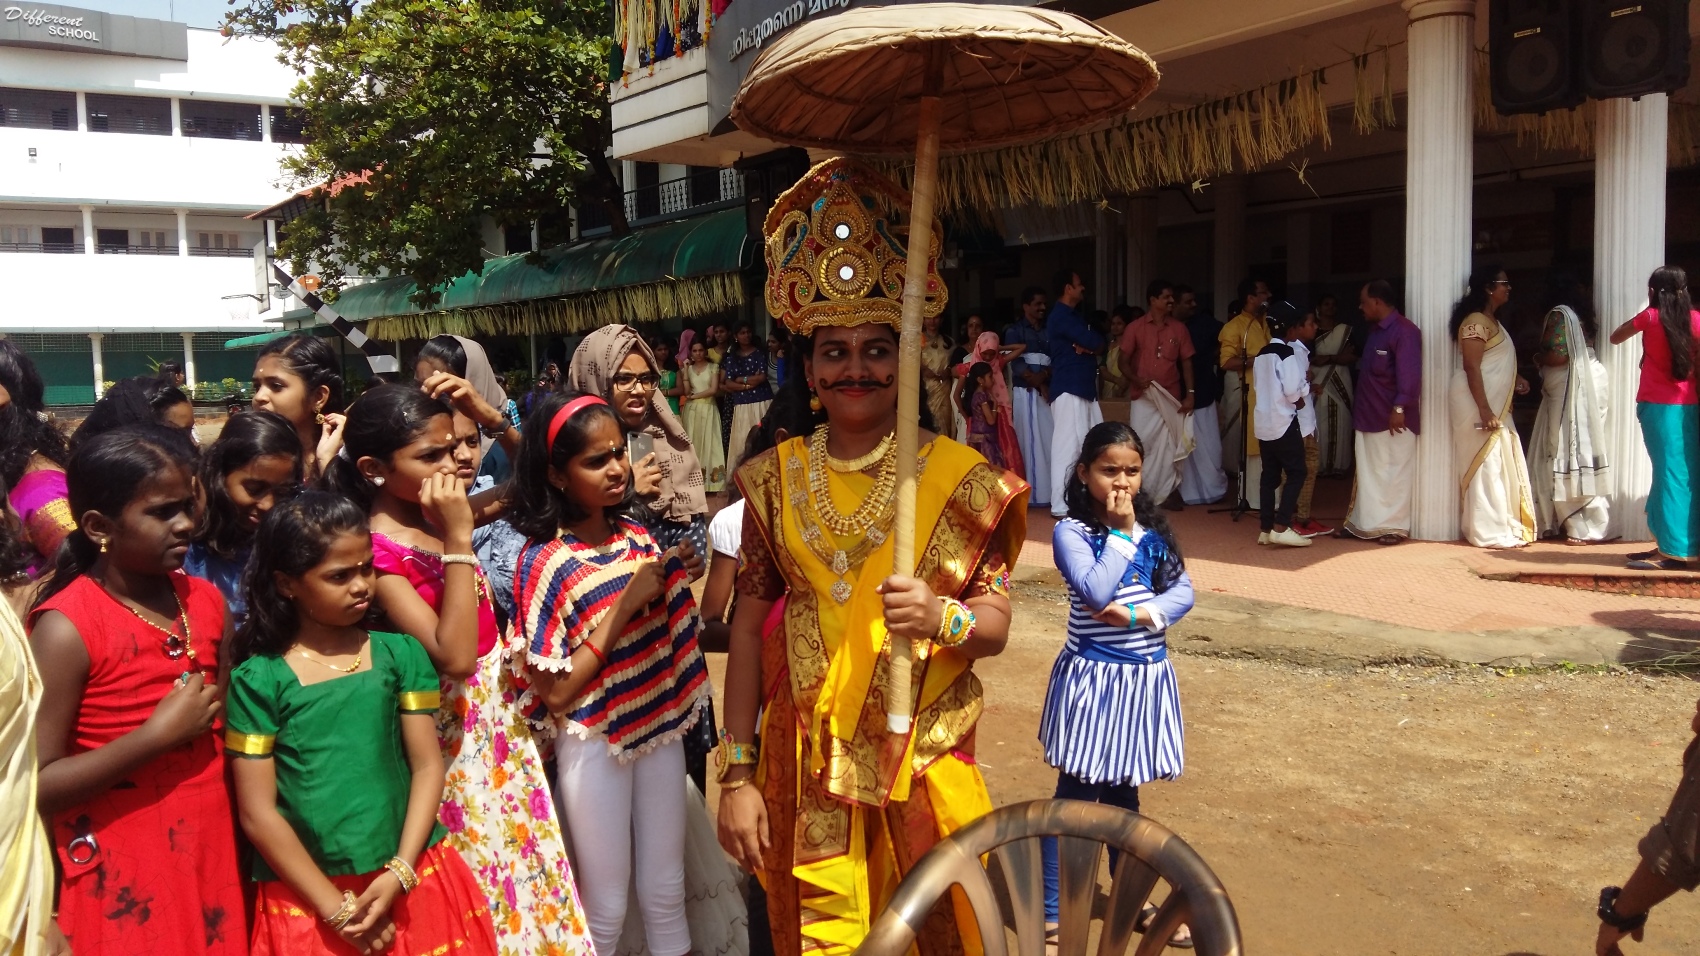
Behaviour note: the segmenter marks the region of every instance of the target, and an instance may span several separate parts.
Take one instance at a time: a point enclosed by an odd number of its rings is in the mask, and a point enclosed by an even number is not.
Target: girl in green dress
[[[436,819],[444,784],[444,767],[434,725],[440,697],[438,676],[423,648],[412,637],[363,629],[375,590],[372,547],[365,513],[343,497],[310,491],[270,512],[260,526],[249,571],[249,616],[237,635],[227,706],[226,750],[233,758],[240,824],[258,852],[251,871],[258,885],[252,954],[342,954],[392,948],[401,953],[453,952],[459,956],[493,956],[497,951],[488,905],[470,870],[445,839],[446,830]]]

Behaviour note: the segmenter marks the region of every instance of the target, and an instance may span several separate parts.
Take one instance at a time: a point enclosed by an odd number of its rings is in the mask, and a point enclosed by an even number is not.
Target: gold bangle
[[[728,781],[719,781],[719,786],[722,794],[730,793],[747,786],[752,783],[753,778],[747,777],[738,780]]]
[[[411,865],[398,856],[392,858],[384,864],[384,868],[394,874],[401,884],[404,893],[410,893],[420,884],[420,879]]]
[[[337,912],[324,921],[335,930],[341,931],[352,918],[357,908],[357,900],[355,894],[350,890],[345,890],[343,894],[343,903]]]
[[[718,765],[717,782],[723,781],[733,768],[739,766],[755,766],[759,761],[759,748],[754,743],[746,744],[738,743],[733,740],[729,730],[722,729],[718,749]]]
[[[941,597],[942,612],[939,630],[933,642],[940,647],[953,647],[961,644],[973,635],[976,622],[971,610],[962,602],[952,597]]]

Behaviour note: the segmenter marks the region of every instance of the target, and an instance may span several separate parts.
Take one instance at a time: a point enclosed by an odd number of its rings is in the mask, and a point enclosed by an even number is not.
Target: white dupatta
[[[1592,346],[1585,336],[1578,316],[1570,307],[1561,305],[1554,309],[1564,322],[1566,347],[1569,354],[1568,379],[1557,444],[1553,451],[1553,501],[1574,501],[1607,494],[1608,463],[1602,400],[1592,366]]]

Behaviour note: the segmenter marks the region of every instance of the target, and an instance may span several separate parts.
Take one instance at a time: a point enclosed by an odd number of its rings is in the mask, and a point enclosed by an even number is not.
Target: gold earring
[[[823,406],[817,394],[811,388],[811,395],[809,401],[809,406],[812,412],[821,412]]]
[[[319,412],[315,412],[314,418],[315,424],[322,425],[325,423],[325,416]]]
[[[98,547],[99,553],[104,554],[108,553],[108,543],[106,539],[102,539],[98,541]]]

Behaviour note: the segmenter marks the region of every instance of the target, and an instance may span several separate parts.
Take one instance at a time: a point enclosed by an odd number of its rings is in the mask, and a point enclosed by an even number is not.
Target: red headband
[[[548,427],[546,448],[552,451],[554,444],[559,432],[566,422],[575,414],[585,408],[596,405],[607,406],[606,400],[594,395],[585,395],[571,401],[562,407],[552,418]]]

